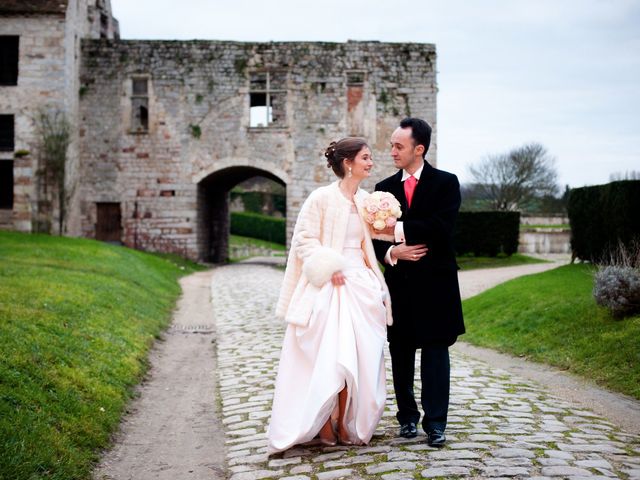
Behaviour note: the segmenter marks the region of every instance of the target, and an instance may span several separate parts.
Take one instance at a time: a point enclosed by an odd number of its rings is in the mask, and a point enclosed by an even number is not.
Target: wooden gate
[[[120,203],[97,203],[97,213],[96,236],[97,240],[120,243],[122,238],[121,214]]]

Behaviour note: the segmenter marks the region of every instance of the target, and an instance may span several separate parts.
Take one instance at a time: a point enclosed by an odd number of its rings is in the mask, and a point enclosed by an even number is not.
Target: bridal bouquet
[[[372,192],[363,202],[362,214],[365,222],[371,226],[371,234],[372,238],[391,241],[395,240],[392,235],[380,233],[388,227],[394,227],[398,219],[402,214],[400,204],[396,198],[391,193],[380,191]]]

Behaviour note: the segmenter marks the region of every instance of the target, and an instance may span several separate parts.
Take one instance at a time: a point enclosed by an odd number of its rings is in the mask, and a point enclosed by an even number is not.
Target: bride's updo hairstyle
[[[332,168],[334,172],[338,177],[343,178],[345,177],[344,159],[353,160],[363,147],[368,147],[366,140],[360,137],[347,137],[335,142],[331,142],[324,154],[327,160],[327,168]]]

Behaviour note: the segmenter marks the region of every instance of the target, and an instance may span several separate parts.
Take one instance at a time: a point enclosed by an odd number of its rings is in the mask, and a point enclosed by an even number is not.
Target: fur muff
[[[345,266],[345,262],[344,257],[331,248],[327,247],[320,247],[304,261],[302,271],[311,284],[319,288],[329,281],[334,273],[342,270]]]

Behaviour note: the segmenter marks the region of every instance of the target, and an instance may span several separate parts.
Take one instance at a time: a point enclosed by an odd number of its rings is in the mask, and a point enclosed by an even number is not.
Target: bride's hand
[[[375,230],[376,233],[393,236],[395,236],[395,226],[386,226],[385,229],[381,230]]]
[[[331,281],[334,286],[340,286],[345,284],[345,278],[341,271],[338,271],[333,274],[331,278]]]

